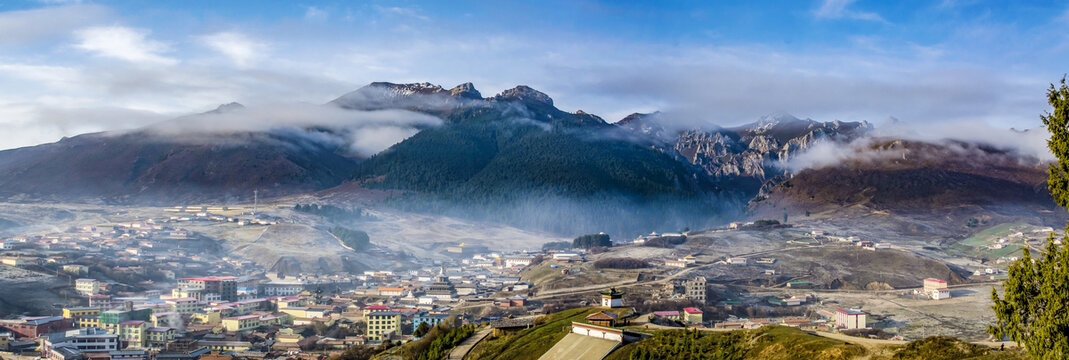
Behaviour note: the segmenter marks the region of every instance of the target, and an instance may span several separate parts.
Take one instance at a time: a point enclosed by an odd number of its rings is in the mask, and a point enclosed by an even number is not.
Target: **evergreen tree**
[[[1041,256],[1033,257],[1026,246],[1023,256],[1010,266],[1008,279],[1003,283],[1004,294],[1001,298],[996,290],[992,290],[993,308],[997,318],[996,325],[989,327],[988,332],[999,338],[1007,337],[1025,347],[1033,359],[1064,359],[1069,357],[1069,247],[1056,245],[1053,232],[1048,238],[1048,243]],[[1048,188],[1055,202],[1062,207],[1069,206],[1069,127],[1069,88],[1063,76],[1059,87],[1051,86],[1048,92],[1048,101],[1054,110],[1041,117],[1051,135],[1047,145],[1058,160],[1049,167]],[[1069,244],[1069,236],[1062,242]]]

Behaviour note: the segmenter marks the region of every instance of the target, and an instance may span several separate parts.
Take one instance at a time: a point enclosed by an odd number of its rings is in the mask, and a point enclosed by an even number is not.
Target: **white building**
[[[927,278],[923,280],[923,288],[926,293],[938,289],[947,288],[948,284],[946,280],[937,279],[931,278]]]
[[[259,296],[264,296],[268,297],[277,296],[293,296],[305,290],[306,286],[305,282],[301,280],[297,280],[295,281],[275,281],[261,284],[258,292]]]
[[[582,255],[575,253],[553,253],[553,259],[557,261],[582,261]]]
[[[859,309],[846,309],[838,308],[835,313],[836,327],[844,329],[860,329],[867,328],[867,314]]]
[[[199,302],[196,298],[189,297],[187,298],[176,298],[166,299],[164,302],[170,306],[170,311],[181,314],[190,314],[201,311],[202,309]]]
[[[517,267],[525,267],[531,264],[533,260],[534,256],[513,256],[505,258],[504,264],[506,268]]]
[[[75,281],[75,290],[80,293],[87,296],[92,295],[97,295],[100,291],[100,282],[95,279],[82,278]]]
[[[576,322],[573,322],[571,332],[576,334],[610,340],[619,341],[623,341],[623,334],[622,330],[612,328]]]
[[[616,308],[624,306],[622,300],[623,293],[619,292],[613,287],[609,291],[601,293],[601,307]]]

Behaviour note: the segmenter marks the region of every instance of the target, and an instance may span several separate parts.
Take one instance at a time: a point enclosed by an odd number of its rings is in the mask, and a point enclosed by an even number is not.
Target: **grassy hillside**
[[[52,143],[0,152],[0,197],[27,194],[49,198],[105,198],[111,201],[152,201],[166,203],[183,200],[251,197],[254,189],[263,197],[329,188],[348,180],[357,160],[343,156],[339,146],[318,143],[305,139],[310,134],[332,136],[327,133],[272,132],[171,136],[156,135],[150,132],[138,132],[123,134],[89,134],[68,138]]]
[[[856,358],[865,354],[866,350],[860,346],[833,339],[825,338],[809,334],[796,328],[773,326],[755,330],[722,332],[671,330],[657,331],[651,338],[624,346],[610,354],[606,359],[617,360],[642,359],[813,359],[843,360]]]
[[[943,336],[936,336],[911,342],[897,352],[892,359],[899,360],[956,360],[960,359],[979,360],[1025,360],[1029,357],[1019,350],[999,351],[986,347],[964,342],[955,338]]]
[[[496,359],[505,360],[514,360],[537,359],[568,334],[573,321],[581,321],[589,314],[607,309],[597,308],[575,308],[548,315],[538,319],[537,326],[511,335],[499,337],[487,337],[470,352],[467,358],[471,359],[492,360]],[[613,309],[614,312],[621,309]]]
[[[1003,351],[969,343],[950,337],[934,337],[914,341],[904,345],[890,345],[868,342],[861,338],[856,342],[822,337],[796,328],[780,326],[768,326],[761,329],[729,331],[665,330],[634,329],[638,331],[654,334],[650,338],[620,347],[607,356],[607,360],[662,359],[784,359],[813,359],[842,360],[852,359],[941,360],[945,359],[1002,360],[1023,360],[1028,358],[1022,351],[1015,349]],[[548,315],[538,319],[536,327],[501,337],[487,337],[469,353],[467,359],[537,359],[568,334],[572,321],[582,321],[586,315],[605,309],[597,308],[576,308]]]

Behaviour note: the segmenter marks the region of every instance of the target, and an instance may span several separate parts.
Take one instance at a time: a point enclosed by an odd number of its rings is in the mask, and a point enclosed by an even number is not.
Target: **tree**
[[[371,346],[359,345],[354,345],[341,354],[328,359],[331,360],[366,360],[370,359],[378,353],[377,349]]]
[[[430,327],[427,322],[421,322],[419,326],[414,330],[413,334],[416,338],[420,338],[427,334],[427,333],[430,329]]]
[[[572,245],[573,248],[580,248],[589,249],[595,247],[611,247],[612,245],[611,240],[609,235],[602,233],[600,234],[591,234],[579,236],[573,240]]]
[[[992,291],[993,309],[997,318],[996,326],[989,326],[988,332],[998,338],[1006,337],[1027,348],[1029,355],[1035,359],[1062,359],[1069,356],[1069,247],[1056,245],[1053,232],[1048,238],[1048,243],[1040,256],[1032,257],[1028,248],[1023,249],[1023,256],[1009,266],[1009,278],[1003,284],[1004,294],[1001,298],[996,290]],[[1064,76],[1059,87],[1051,86],[1048,92],[1048,100],[1054,111],[1040,117],[1051,134],[1047,145],[1058,160],[1049,166],[1048,188],[1055,202],[1062,207],[1069,207],[1069,126],[1069,87]],[[1069,236],[1062,241],[1069,244]]]

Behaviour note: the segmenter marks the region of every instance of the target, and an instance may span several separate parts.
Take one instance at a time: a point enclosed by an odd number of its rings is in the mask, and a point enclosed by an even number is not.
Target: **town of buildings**
[[[217,216],[210,209],[191,214],[175,210],[176,216],[127,223],[86,226],[54,234],[15,237],[1,241],[3,265],[61,274],[70,281],[70,294],[77,299],[53,312],[0,320],[0,350],[38,354],[51,359],[194,359],[211,352],[262,358],[335,355],[353,345],[415,340],[414,330],[424,323],[432,326],[445,322],[491,324],[497,329],[518,329],[532,326],[530,321],[469,314],[461,309],[479,307],[522,317],[550,311],[543,302],[529,300],[536,294],[533,284],[521,280],[522,269],[546,262],[566,275],[588,261],[584,250],[502,252],[467,243],[444,248],[449,260],[429,260],[419,269],[400,271],[381,269],[358,273],[310,274],[273,274],[251,262],[193,250],[199,235],[182,227],[187,222],[216,222],[239,226],[269,226],[274,220]],[[690,276],[658,284],[660,298],[686,300],[690,305],[655,309],[647,314],[651,322],[670,326],[739,329],[778,324],[796,327],[848,331],[869,328],[868,314],[860,309],[823,307],[811,318],[801,316],[730,318],[713,322],[702,309],[717,308],[730,310],[737,302],[729,300],[710,305],[710,281],[696,271]],[[767,256],[725,256],[712,261],[689,255],[663,261],[666,271],[685,271],[710,265],[734,269],[764,267],[767,275],[777,260]],[[621,342],[632,336],[617,326],[638,316],[611,311],[592,313],[585,322],[573,324],[573,334]],[[817,296],[795,292],[760,299],[760,306],[795,307],[816,305]],[[589,303],[611,310],[625,309],[625,290],[610,288]],[[880,243],[813,230],[808,235],[814,239],[850,242],[875,251],[889,248]],[[925,279],[922,293],[935,300],[951,297],[946,280]],[[807,289],[816,285],[803,279],[782,284],[787,290]],[[653,234],[633,240],[633,244],[686,234]],[[989,269],[983,275],[997,276],[1000,271]]]

